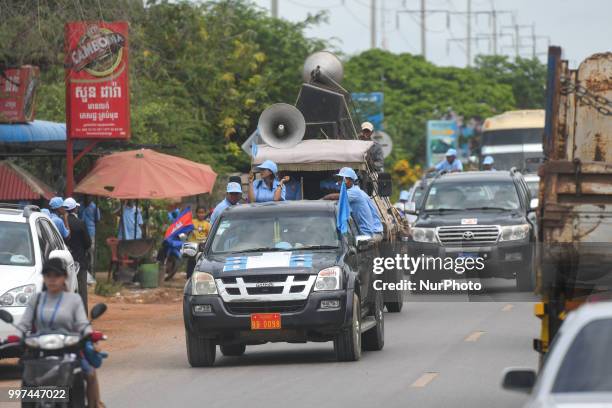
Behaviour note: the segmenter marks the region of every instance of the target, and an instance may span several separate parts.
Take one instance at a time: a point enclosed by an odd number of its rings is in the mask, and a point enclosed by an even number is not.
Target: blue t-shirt
[[[370,197],[368,197],[366,193],[361,190],[364,195],[368,198],[368,205],[370,209],[373,221],[373,229],[375,233],[382,233],[383,231],[383,227],[377,210],[375,205],[373,201]]]
[[[253,182],[255,198],[255,202],[263,202],[274,201],[274,193],[276,189],[279,184],[278,180],[274,179],[271,190],[269,189],[264,181],[260,179]],[[281,193],[281,201],[284,201],[286,198],[286,189],[283,185]]]
[[[361,234],[372,236],[375,232],[374,227],[375,223],[372,217],[372,213],[369,202],[369,198],[358,186],[354,185],[351,188],[347,189],[347,192],[349,203],[351,210],[351,214],[356,222]]]
[[[460,160],[456,158],[452,163],[453,164],[449,164],[447,160],[444,160],[438,163],[434,168],[438,171],[445,171],[449,172],[454,171],[462,171],[463,169],[462,164]]]
[[[100,212],[95,203],[91,201],[88,206],[84,206],[80,212],[80,217],[84,222],[87,228],[90,237],[95,237],[96,224],[100,219]]]
[[[226,198],[217,205],[213,211],[213,212],[210,219],[210,225],[214,224],[215,220],[222,214],[224,210],[232,205]]]
[[[140,239],[142,238],[142,231],[140,227],[143,223],[142,215],[140,210],[136,210],[135,206],[130,208],[126,206],[123,208],[123,212],[118,238],[127,240]],[[135,225],[135,219],[137,216],[137,225]]]
[[[50,217],[52,221],[55,225],[63,238],[66,239],[70,234],[69,230],[66,227],[63,220],[56,213],[52,212],[51,211],[50,216]]]

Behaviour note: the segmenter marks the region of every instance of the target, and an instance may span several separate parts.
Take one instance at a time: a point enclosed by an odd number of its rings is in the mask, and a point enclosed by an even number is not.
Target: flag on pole
[[[347,190],[344,178],[341,186],[338,204],[337,221],[337,227],[340,233],[344,234],[348,232],[348,222],[350,215],[350,209]]]
[[[175,220],[168,228],[165,233],[164,238],[167,239],[178,239],[178,236],[182,233],[188,234],[190,232],[194,229],[194,227],[192,219],[192,215],[190,207],[188,207],[181,212]]]

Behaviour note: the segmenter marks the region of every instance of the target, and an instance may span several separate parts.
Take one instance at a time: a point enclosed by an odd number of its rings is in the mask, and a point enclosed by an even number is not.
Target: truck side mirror
[[[502,383],[502,387],[507,390],[517,391],[526,393],[530,393],[536,381],[536,374],[534,370],[528,369],[506,369],[504,374]]]
[[[183,243],[180,252],[183,257],[187,257],[192,258],[196,256],[198,252],[199,246],[199,244],[194,242],[185,242],[187,243]]]
[[[530,210],[536,210],[538,208],[539,204],[539,199],[537,198],[532,198],[530,202]]]

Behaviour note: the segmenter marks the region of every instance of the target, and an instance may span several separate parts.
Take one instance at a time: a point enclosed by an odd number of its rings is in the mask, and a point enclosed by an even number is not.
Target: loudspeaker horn
[[[309,82],[313,81],[323,83],[330,85],[339,85],[343,79],[343,68],[342,63],[335,54],[327,51],[320,51],[312,54],[305,61],[303,69],[303,78],[305,82]]]
[[[306,123],[303,114],[295,107],[291,105],[283,103],[277,103],[267,108],[261,115],[258,122],[258,127],[261,138],[267,145],[277,148],[288,148],[293,146],[300,142],[304,136],[306,128]]]

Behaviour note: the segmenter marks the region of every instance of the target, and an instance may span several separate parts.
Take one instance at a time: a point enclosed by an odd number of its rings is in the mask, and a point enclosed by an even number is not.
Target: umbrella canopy
[[[120,199],[151,199],[174,198],[206,193],[211,192],[217,175],[210,166],[190,161],[182,158],[160,153],[147,149],[115,153],[104,157],[98,160],[90,173],[75,187],[75,192],[86,194],[110,197]]]
[[[31,200],[44,199],[48,200],[55,195],[52,189],[47,185],[22,168],[11,162],[3,160],[0,164],[0,200],[4,201]]]

